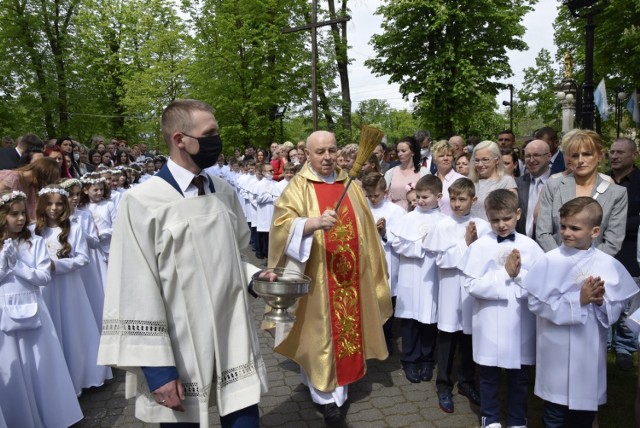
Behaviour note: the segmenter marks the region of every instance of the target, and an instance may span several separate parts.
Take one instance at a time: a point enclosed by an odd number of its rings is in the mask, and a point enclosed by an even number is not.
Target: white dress
[[[109,250],[112,232],[113,223],[116,215],[116,205],[111,201],[103,200],[97,203],[89,203],[84,207],[91,213],[97,227],[100,238],[100,244],[102,251],[108,260]]]
[[[438,330],[453,333],[461,330],[466,334],[472,334],[472,325],[473,299],[464,288],[464,276],[458,267],[468,247],[465,238],[467,226],[471,220],[475,222],[478,237],[483,236],[491,231],[490,225],[486,221],[469,215],[462,217],[453,215],[444,219],[433,232],[428,235],[425,244],[427,249],[436,253],[436,263],[438,267],[439,284],[438,303]]]
[[[88,247],[89,263],[79,269],[86,292],[99,330],[101,330],[102,324],[102,316],[105,296],[104,291],[106,275],[106,263],[100,248],[100,241],[98,235],[98,230],[92,217],[91,213],[85,210],[76,209],[70,217],[71,222],[78,224],[82,231]]]
[[[433,324],[437,322],[438,279],[435,253],[427,251],[424,245],[426,236],[436,228],[438,223],[445,218],[438,209],[426,210],[418,206],[414,211],[407,213],[396,225],[391,231],[392,247],[399,255],[399,265],[395,317],[416,320],[424,324]]]
[[[523,283],[529,294],[529,307],[537,316],[537,362],[535,394],[545,400],[567,406],[573,410],[597,411],[598,406],[606,402],[607,366],[606,360],[608,328],[619,318],[624,301],[639,291],[632,277],[616,259],[592,246],[588,251],[562,246],[544,254],[542,259],[531,268]],[[580,305],[580,291],[585,279],[590,276],[599,276],[605,283],[604,303],[600,306],[594,304]]]
[[[67,367],[64,356],[49,313],[40,293],[39,287],[46,286],[50,280],[50,262],[44,241],[38,236],[32,236],[30,245],[26,242],[19,245],[16,265],[14,269],[0,269],[0,316],[5,316],[5,302],[10,294],[25,293],[36,299],[38,316],[42,326],[33,329],[9,332],[0,331],[0,410],[7,427],[33,428],[38,427],[67,427],[81,420],[83,417]]]
[[[49,310],[61,344],[76,393],[80,394],[82,389],[102,385],[105,380],[112,377],[110,368],[96,365],[100,335],[79,270],[88,263],[87,245],[81,230],[77,224],[71,222],[71,228],[67,239],[73,250],[68,258],[58,259],[56,253],[62,247],[57,238],[61,231],[59,227],[53,228],[45,227],[41,235],[45,240],[49,256],[55,265],[50,286],[44,290],[43,296]]]
[[[497,235],[492,232],[481,237],[469,247],[463,258],[460,268],[466,277],[464,285],[468,293],[475,298],[472,319],[472,333],[473,357],[475,362],[482,365],[510,369],[520,369],[522,365],[531,365],[535,363],[535,317],[528,309],[526,292],[521,286],[521,282],[533,264],[544,255],[543,251],[533,240],[524,235],[516,233],[514,242],[510,241],[497,242]],[[522,264],[519,274],[516,278],[511,278],[505,268],[506,259],[513,249],[519,249]]]
[[[386,223],[387,237],[386,243],[381,237],[381,242],[384,249],[391,292],[391,296],[397,296],[398,269],[399,265],[399,256],[392,247],[391,236],[389,232],[399,223],[406,213],[400,206],[391,202],[385,198],[378,206],[373,206],[369,203],[370,209],[376,223],[380,218],[384,218]]]

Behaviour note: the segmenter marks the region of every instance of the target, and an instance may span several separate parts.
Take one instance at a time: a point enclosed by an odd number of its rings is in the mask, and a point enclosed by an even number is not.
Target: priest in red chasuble
[[[302,382],[309,386],[313,401],[322,406],[325,420],[330,423],[338,422],[343,416],[340,408],[347,399],[347,386],[365,376],[367,358],[386,359],[388,354],[382,327],[392,312],[385,259],[374,221],[363,193],[357,185],[350,186],[346,197],[336,212],[334,208],[347,183],[348,175],[336,166],[337,146],[334,134],[326,131],[316,131],[308,137],[306,152],[308,160],[300,172],[292,179],[276,202],[270,234],[269,266],[298,269],[311,278],[309,294],[300,300],[296,312],[296,320],[287,336],[276,346],[275,351],[295,361],[301,366]]]

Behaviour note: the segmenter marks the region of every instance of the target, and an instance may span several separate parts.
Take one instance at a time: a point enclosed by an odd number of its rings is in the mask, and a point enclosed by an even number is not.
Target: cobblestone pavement
[[[346,406],[345,427],[478,427],[478,408],[470,404],[467,399],[454,392],[455,413],[447,415],[439,409],[435,388],[435,381],[413,384],[406,380],[400,364],[397,351],[386,361],[368,360],[366,377],[349,387],[349,399]],[[298,365],[273,352],[273,339],[266,332],[258,331],[262,352],[269,376],[269,391],[262,396],[260,404],[261,422],[262,427],[325,427],[322,415],[311,399],[307,388],[301,385]],[[86,418],[74,427],[158,427],[153,424],[145,424],[135,418],[133,400],[124,399],[124,372],[116,370],[112,381],[101,387],[86,390],[79,400]],[[262,319],[264,304],[260,298],[252,303],[257,327]],[[220,426],[215,407],[210,410],[212,426]],[[259,260],[249,257],[254,264],[259,265]]]

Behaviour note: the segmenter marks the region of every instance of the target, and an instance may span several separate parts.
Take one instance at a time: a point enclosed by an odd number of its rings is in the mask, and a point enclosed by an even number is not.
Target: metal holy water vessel
[[[254,292],[265,300],[266,303],[271,307],[270,311],[264,314],[264,320],[279,323],[295,321],[295,316],[289,313],[288,309],[296,303],[297,299],[308,294],[310,281],[309,277],[293,270],[281,268],[271,268],[262,272],[274,272],[277,276],[277,280],[272,282],[265,278],[258,278],[260,272],[252,276],[253,288]]]

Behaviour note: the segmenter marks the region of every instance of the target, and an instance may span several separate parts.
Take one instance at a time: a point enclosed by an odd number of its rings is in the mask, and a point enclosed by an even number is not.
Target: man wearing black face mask
[[[266,391],[266,371],[260,353],[246,292],[247,277],[259,269],[241,262],[240,250],[249,244],[249,231],[243,220],[242,210],[234,190],[225,181],[201,171],[215,163],[222,148],[217,122],[209,104],[194,100],[176,100],[165,109],[161,121],[162,132],[170,154],[167,164],[154,176],[125,194],[120,204],[113,232],[99,359],[99,363],[128,370],[135,376],[127,376],[128,387],[134,386],[137,392],[136,415],[141,420],[169,427],[173,422],[185,426],[208,426],[208,407],[217,404],[223,427],[259,427],[258,401],[262,392]]]

